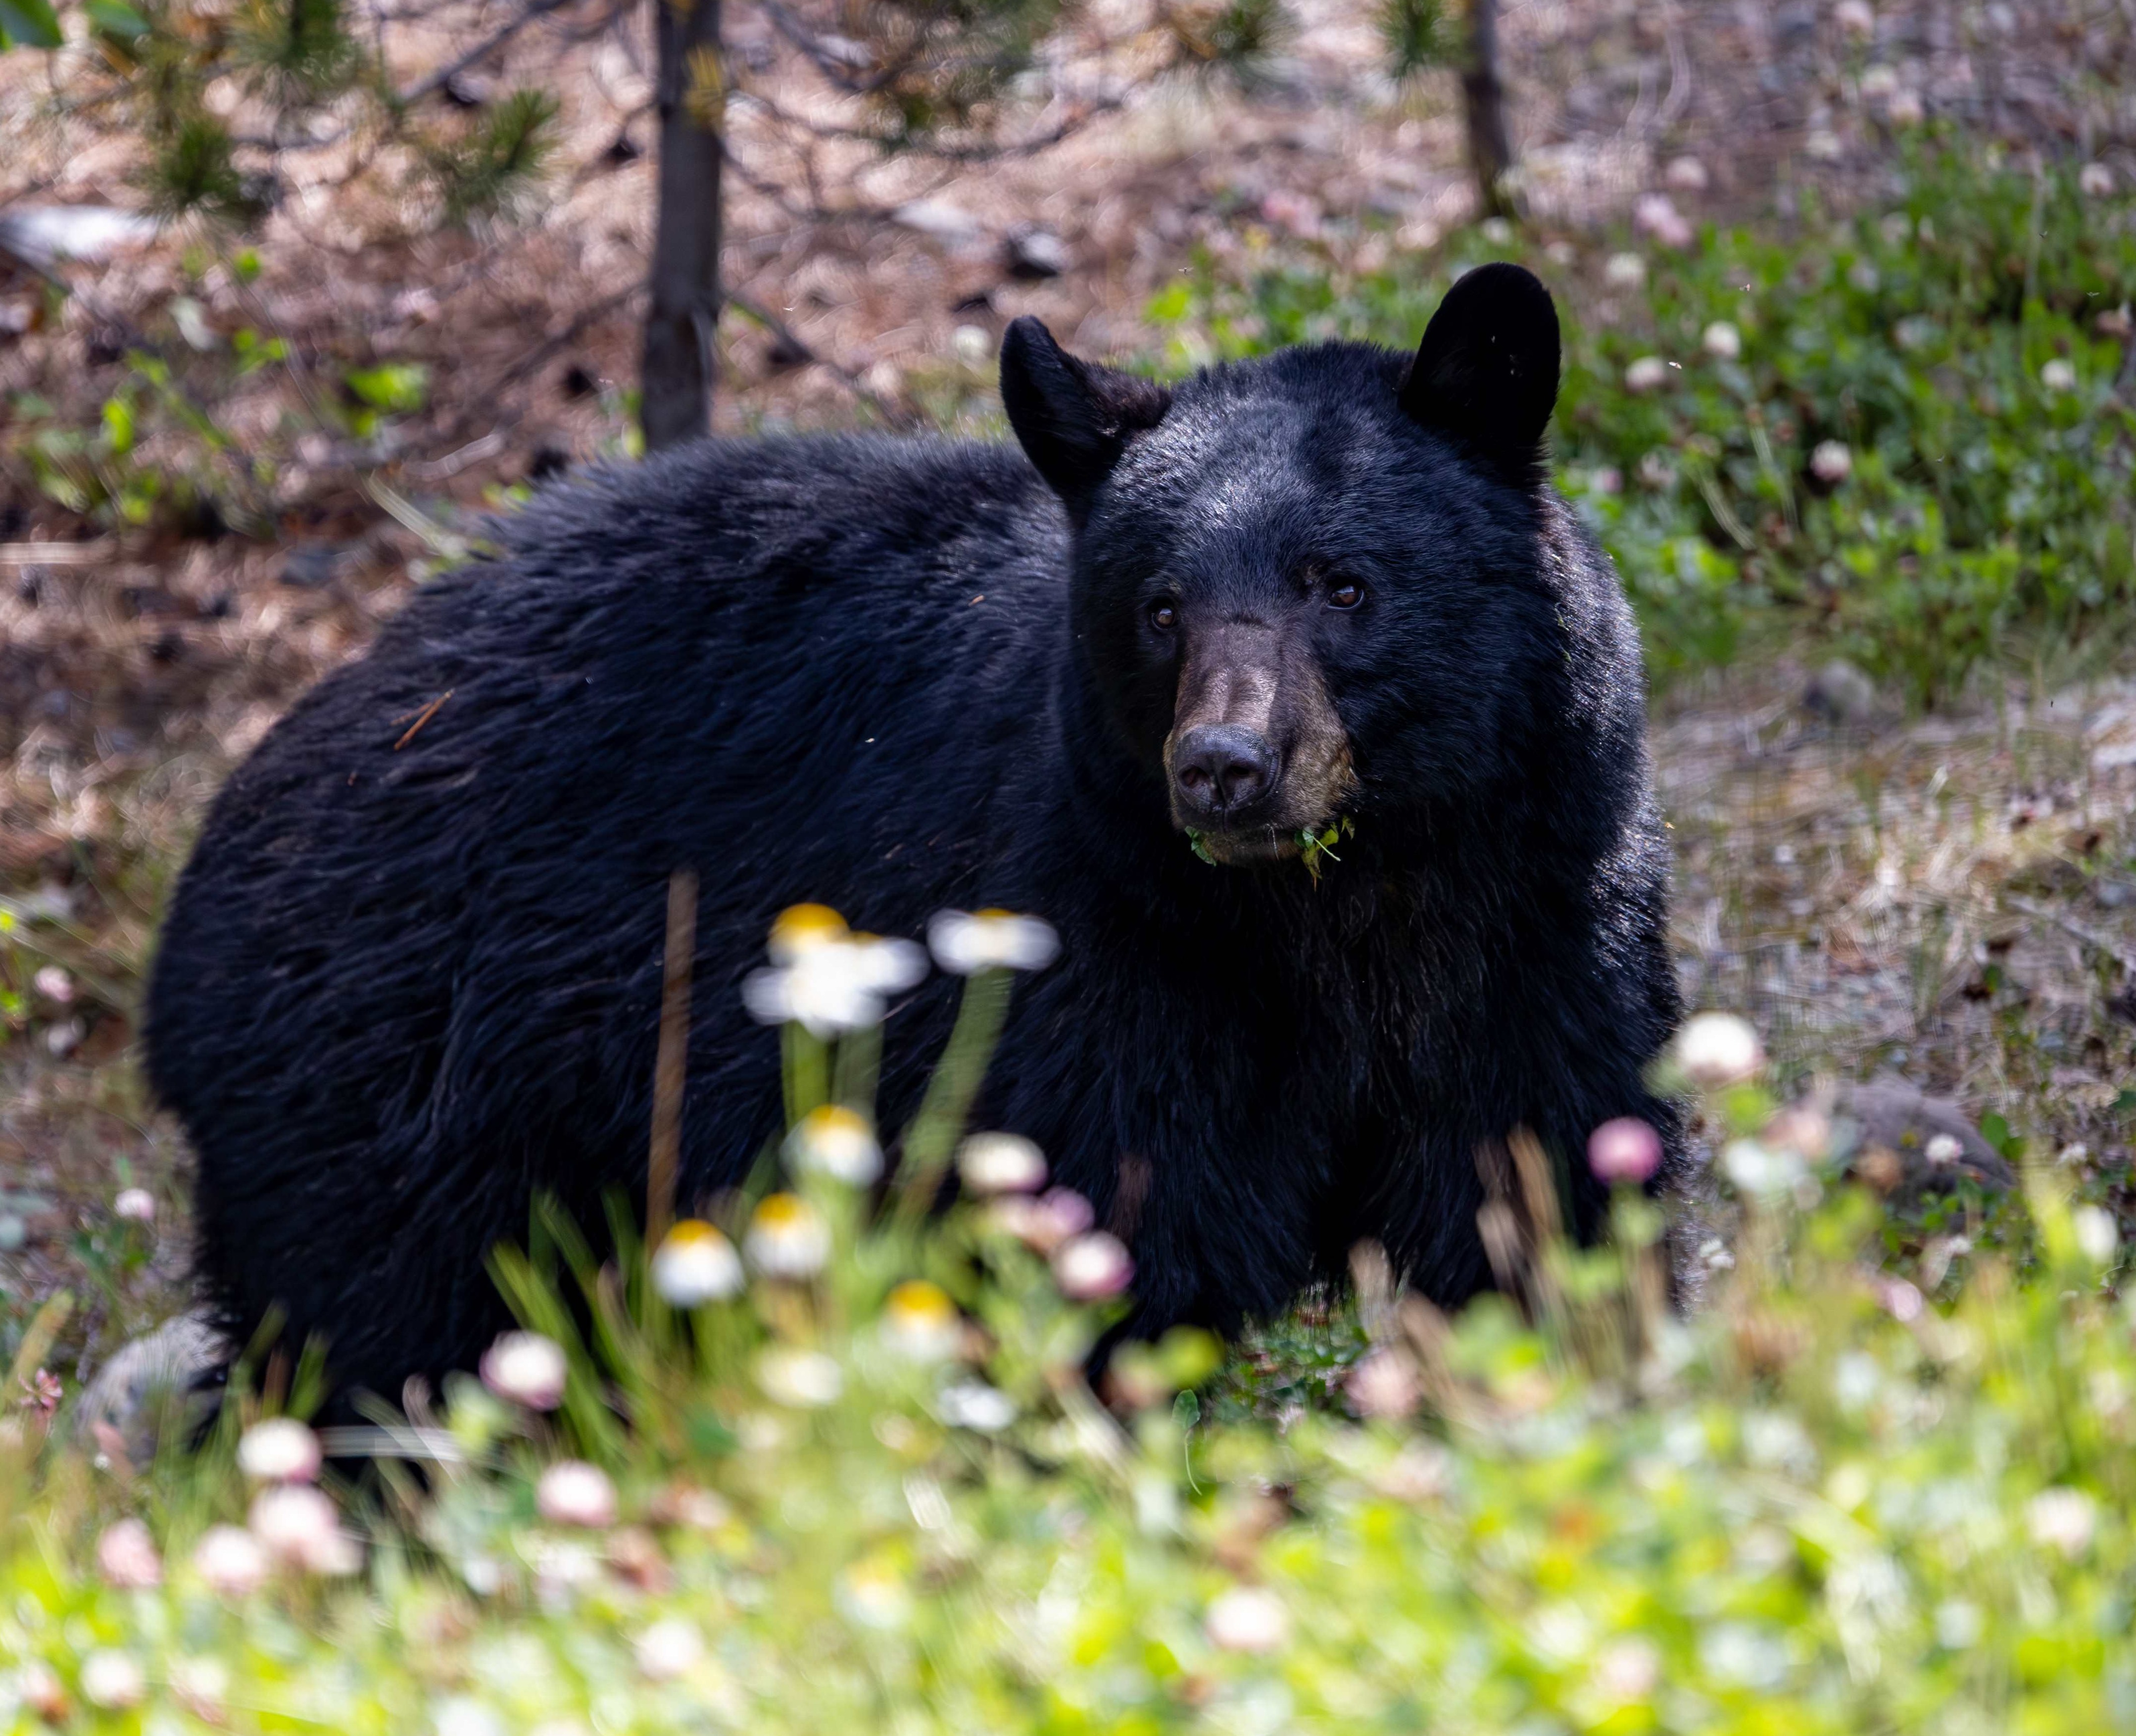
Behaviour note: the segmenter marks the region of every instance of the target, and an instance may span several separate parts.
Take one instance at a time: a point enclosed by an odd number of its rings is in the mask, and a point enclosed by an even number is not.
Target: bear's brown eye
[[[1364,594],[1362,586],[1355,581],[1339,581],[1331,588],[1328,594],[1328,602],[1332,608],[1346,610],[1354,609],[1362,601]]]
[[[1176,625],[1177,618],[1176,609],[1170,600],[1160,599],[1149,605],[1148,618],[1151,626],[1161,631],[1169,631]]]

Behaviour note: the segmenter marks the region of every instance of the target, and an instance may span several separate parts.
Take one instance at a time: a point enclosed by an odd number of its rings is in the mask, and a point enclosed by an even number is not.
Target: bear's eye
[[[1177,611],[1174,604],[1170,599],[1160,599],[1148,605],[1148,617],[1151,626],[1161,631],[1170,631],[1177,624]]]
[[[1328,590],[1327,600],[1330,607],[1343,610],[1354,609],[1363,601],[1364,593],[1363,587],[1353,580],[1344,579],[1336,582]]]

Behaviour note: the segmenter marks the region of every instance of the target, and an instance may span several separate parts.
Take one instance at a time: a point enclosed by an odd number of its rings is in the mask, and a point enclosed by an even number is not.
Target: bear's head
[[[1205,370],[1169,387],[1067,355],[1036,318],[1016,320],[1002,346],[1002,395],[1022,449],[1064,502],[1074,531],[1071,609],[1078,650],[1110,727],[1168,793],[1172,819],[1216,860],[1237,863],[1292,855],[1339,817],[1442,803],[1498,774],[1556,609],[1544,549],[1542,438],[1557,390],[1560,331],[1550,294],[1527,270],[1500,263],[1469,272],[1447,293],[1413,357],[1362,344],[1325,343]]]

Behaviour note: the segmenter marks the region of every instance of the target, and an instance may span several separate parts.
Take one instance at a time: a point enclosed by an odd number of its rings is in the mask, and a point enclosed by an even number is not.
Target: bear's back
[[[657,977],[658,886],[685,862],[719,886],[706,916],[735,931],[702,938],[730,957],[758,953],[769,915],[799,898],[822,898],[885,927],[951,902],[1017,740],[1041,728],[1066,628],[1066,526],[1056,504],[1013,449],[938,441],[849,438],[715,443],[557,487],[500,529],[500,555],[452,571],[416,594],[369,652],[308,693],[228,781],[174,895],[150,989],[147,1035],[151,1080],[192,1128],[212,1128],[250,1175],[292,1104],[329,1093],[337,1106],[317,1161],[375,1152],[431,1113],[456,1068],[498,1079],[538,1058],[522,1098],[580,1089],[607,1062],[602,1034]],[[910,849],[916,809],[957,817],[939,850]],[[203,1185],[213,1190],[219,1153],[203,1151]]]

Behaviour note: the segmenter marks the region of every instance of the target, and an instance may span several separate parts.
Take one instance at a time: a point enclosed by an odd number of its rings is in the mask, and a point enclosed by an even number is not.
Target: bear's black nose
[[[1198,817],[1216,821],[1234,821],[1269,793],[1275,779],[1276,758],[1266,739],[1252,730],[1229,724],[1197,725],[1180,739],[1174,754],[1173,774],[1183,806]]]

